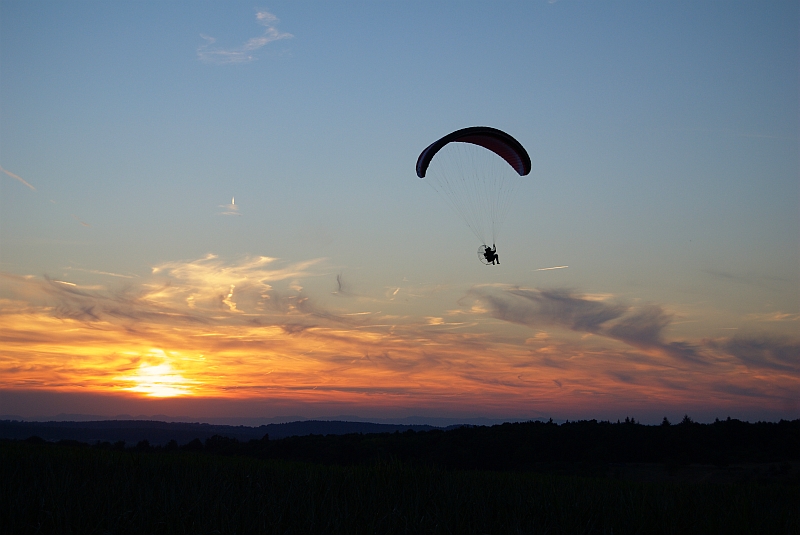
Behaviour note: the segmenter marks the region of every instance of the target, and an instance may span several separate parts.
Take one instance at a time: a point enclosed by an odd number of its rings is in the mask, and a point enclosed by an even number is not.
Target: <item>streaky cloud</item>
[[[288,402],[344,403],[362,407],[403,403],[437,409],[479,405],[483,411],[532,410],[613,410],[644,402],[661,407],[724,406],[744,400],[766,407],[784,407],[800,381],[797,356],[800,343],[796,338],[740,337],[691,342],[666,340],[664,334],[675,317],[659,304],[632,305],[609,295],[584,293],[564,288],[546,290],[496,284],[472,288],[460,301],[461,309],[412,314],[384,298],[380,305],[394,307],[388,313],[355,311],[350,305],[363,299],[332,299],[329,287],[305,283],[309,277],[333,277],[323,258],[292,262],[265,256],[247,256],[227,260],[211,254],[200,258],[159,263],[148,277],[115,280],[116,288],[64,284],[56,278],[0,274],[0,387],[134,393],[151,396],[215,396]],[[349,308],[326,308],[326,297]],[[338,290],[353,293],[339,276]],[[460,329],[447,329],[457,317]],[[440,300],[441,294],[430,293],[429,300]],[[742,373],[747,366],[759,373]]]
[[[500,294],[487,294],[496,313],[500,313],[500,319],[526,324],[539,322],[565,326],[575,331],[598,333],[604,324],[620,317],[628,310],[627,306],[588,299],[568,289],[551,289],[547,290],[512,288]]]
[[[791,284],[793,282],[784,278],[748,272],[744,274],[711,269],[705,269],[702,271],[715,280],[723,282],[729,282],[767,289],[774,291],[778,291],[787,284]]]
[[[74,219],[80,224],[85,227],[91,227],[91,225],[85,222],[73,214],[72,217]]]
[[[726,340],[709,342],[712,346],[722,350],[735,357],[749,368],[756,369],[769,369],[786,372],[795,373],[800,372],[800,341],[794,340],[784,337],[762,335],[758,336],[736,336]]]
[[[206,63],[219,64],[238,64],[250,62],[256,59],[253,53],[271,42],[294,37],[291,33],[279,31],[276,26],[278,18],[274,15],[266,11],[259,11],[256,15],[257,23],[265,27],[262,35],[248,39],[242,46],[231,48],[220,48],[215,46],[217,39],[204,34],[200,35],[206,42],[197,49],[197,58]]]
[[[98,275],[102,275],[120,278],[131,279],[137,278],[137,276],[128,274],[129,275],[97,270],[80,268],[76,267],[69,266],[64,268],[65,270],[79,271]]]
[[[758,313],[748,314],[746,318],[761,322],[796,322],[800,321],[800,314],[796,313],[774,312],[767,313]]]
[[[36,191],[36,188],[26,181],[19,176],[1,167],[0,166],[0,171],[1,171],[10,177],[18,181],[33,191]]]
[[[675,342],[667,343],[662,340],[662,331],[672,322],[672,315],[668,314],[658,305],[649,305],[632,313],[610,327],[606,331],[607,335],[635,347],[643,349],[660,349],[674,358],[698,364],[707,364],[706,359],[700,353],[698,348],[684,342]]]
[[[574,331],[595,334],[621,341],[633,347],[644,350],[657,350],[677,359],[696,364],[705,364],[707,359],[696,346],[683,342],[663,342],[661,333],[671,322],[672,316],[668,314],[658,305],[648,305],[637,309],[625,304],[609,302],[577,293],[569,289],[534,289],[511,287],[502,289],[476,288],[469,292],[485,305],[492,316],[507,321],[533,327],[544,325],[557,325]]]

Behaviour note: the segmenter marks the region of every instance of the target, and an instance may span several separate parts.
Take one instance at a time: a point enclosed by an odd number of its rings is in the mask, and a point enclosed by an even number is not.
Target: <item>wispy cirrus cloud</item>
[[[12,172],[7,170],[0,166],[0,171],[6,175],[14,179],[30,189],[31,190],[36,192],[37,190],[35,187],[21,177]],[[73,214],[70,216],[75,220],[81,225],[85,227],[90,227],[92,226]],[[50,203],[57,204],[54,200],[50,199]]]
[[[470,293],[485,307],[489,314],[499,319],[528,326],[555,325],[575,331],[599,335],[620,341],[638,349],[658,351],[680,360],[697,364],[705,364],[707,359],[697,347],[684,342],[664,342],[662,332],[672,322],[672,317],[658,305],[635,307],[621,303],[602,300],[566,289],[553,289],[543,290],[511,287],[503,289],[493,288],[475,288]]]
[[[290,263],[267,257],[246,257],[237,262],[225,262],[212,253],[202,258],[194,260],[164,262],[154,267],[150,277],[116,288],[109,289],[101,285],[88,285],[46,277],[19,276],[6,273],[0,274],[5,290],[21,298],[29,305],[39,307],[52,317],[79,321],[130,322],[168,326],[204,324],[225,325],[251,321],[253,317],[275,315],[284,316],[307,301],[302,295],[302,289],[291,283],[294,279],[316,276],[312,268],[319,263],[319,259]],[[93,270],[79,269],[84,272],[118,277],[122,275]],[[284,283],[280,289],[273,286],[280,282]]]
[[[769,369],[800,374],[800,340],[793,340],[786,337],[763,335],[752,335],[750,336],[738,336],[723,340],[710,342],[715,347],[721,349],[738,359],[751,369]]]
[[[609,296],[600,299],[567,289],[544,290],[529,288],[487,286],[472,289],[467,296],[480,302],[471,308],[502,320],[534,328],[560,327],[621,342],[636,350],[644,351],[645,355],[610,349],[595,352],[593,369],[598,372],[626,385],[648,385],[655,392],[661,386],[679,395],[687,395],[693,388],[687,380],[687,373],[714,386],[714,391],[722,395],[783,399],[790,404],[800,401],[793,390],[800,380],[800,339],[783,336],[755,334],[695,341],[666,341],[663,333],[673,323],[673,316],[657,304],[634,306],[616,301]],[[543,366],[571,371],[576,361],[563,355],[585,353],[587,348],[556,341],[540,332],[530,343],[543,345],[533,353]],[[758,372],[758,378],[747,379],[745,369]],[[783,374],[782,380],[764,378],[774,373]],[[581,366],[587,366],[585,358],[581,357]]]
[[[380,392],[384,399],[416,392],[429,399],[431,395],[446,396],[447,385],[435,380],[436,370],[466,358],[457,348],[442,348],[433,355],[419,349],[416,337],[388,332],[392,329],[368,315],[326,309],[305,293],[300,281],[320,274],[314,271],[320,260],[290,263],[267,257],[244,258],[232,263],[211,255],[196,260],[165,262],[155,267],[151,277],[117,289],[88,287],[69,281],[1,274],[0,311],[0,343],[5,348],[0,357],[1,388],[87,388],[103,391],[140,392],[150,396],[165,395],[271,396],[298,399],[305,397],[348,399]]]
[[[98,275],[102,275],[120,278],[124,278],[129,279],[137,278],[137,276],[132,274],[121,274],[99,270],[93,269],[87,269],[78,267],[68,266],[63,269],[77,271]]]
[[[762,322],[782,323],[785,322],[800,322],[800,314],[796,313],[791,313],[779,312],[760,313],[747,314],[747,318],[755,321]]]
[[[77,215],[72,214],[72,218],[78,222],[80,224],[85,227],[91,227],[91,225],[82,220],[76,216]]]
[[[705,269],[704,272],[715,280],[769,289],[778,291],[788,283],[790,284],[793,282],[784,278],[755,273],[733,273],[725,271],[709,269]]]
[[[18,181],[30,189],[36,192],[36,188],[26,181],[17,175],[1,167],[0,168],[0,172],[4,173],[10,177]]]
[[[610,295],[584,294],[568,289],[538,289],[498,285],[473,288],[460,300],[461,309],[435,311],[431,304],[443,300],[443,293],[429,294],[424,314],[378,290],[375,296],[355,294],[320,258],[295,263],[265,256],[225,259],[209,254],[203,258],[159,263],[149,276],[117,281],[117,288],[53,278],[0,274],[0,388],[131,393],[152,397],[211,397],[267,399],[283,404],[306,402],[352,407],[355,413],[409,407],[440,411],[470,411],[474,414],[579,415],[598,417],[634,407],[661,412],[669,406],[682,413],[693,407],[723,406],[747,401],[748,406],[783,407],[797,399],[800,371],[797,362],[798,340],[754,336],[693,341],[669,340],[666,334],[674,318],[663,306],[629,304]],[[330,293],[330,284],[339,289],[334,297]]]
[[[224,48],[216,45],[217,38],[201,34],[206,43],[197,48],[197,56],[202,62],[217,64],[231,64],[246,63],[256,59],[255,52],[269,43],[274,41],[292,38],[292,34],[278,30],[277,27],[278,17],[266,11],[259,11],[256,15],[257,23],[264,27],[262,35],[248,39],[243,45],[231,48]]]

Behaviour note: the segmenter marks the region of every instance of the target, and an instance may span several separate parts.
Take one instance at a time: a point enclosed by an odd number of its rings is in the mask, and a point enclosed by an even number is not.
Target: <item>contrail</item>
[[[68,266],[68,267],[63,268],[69,270],[75,270],[95,274],[110,276],[124,278],[138,278],[134,275],[129,275],[119,274],[97,270],[93,270]]]
[[[569,267],[567,266],[554,266],[556,267],[551,267],[535,269],[534,271],[543,271],[547,270],[564,269]]]
[[[36,188],[17,175],[1,167],[0,166],[0,171],[17,180],[29,188],[34,191],[36,191]]]
[[[72,213],[72,217],[82,225],[86,227],[91,227],[91,225],[83,221],[73,214]]]

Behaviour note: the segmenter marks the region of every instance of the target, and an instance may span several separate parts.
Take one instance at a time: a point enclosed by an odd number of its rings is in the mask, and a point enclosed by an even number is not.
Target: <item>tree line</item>
[[[181,445],[174,440],[163,446],[151,446],[146,439],[131,447],[122,442],[97,442],[93,446],[97,448],[179,453],[198,452],[219,455],[243,455],[261,458],[335,465],[352,465],[393,460],[434,466],[447,469],[512,470],[536,470],[560,464],[606,465],[612,463],[665,463],[669,465],[707,464],[721,467],[742,463],[786,463],[800,459],[800,420],[750,423],[728,418],[708,424],[697,423],[687,416],[680,423],[673,425],[665,418],[660,426],[642,425],[628,418],[623,422],[588,420],[561,423],[534,421],[488,426],[464,426],[456,429],[362,434],[293,436],[271,441],[268,434],[262,438],[243,441],[217,434],[203,441],[196,439]],[[73,440],[62,440],[55,444],[90,446]],[[45,443],[42,439],[31,437],[27,441]]]

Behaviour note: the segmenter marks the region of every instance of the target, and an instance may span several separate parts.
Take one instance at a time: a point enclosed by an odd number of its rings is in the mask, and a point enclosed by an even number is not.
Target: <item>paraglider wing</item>
[[[455,131],[432,143],[419,155],[416,165],[416,175],[442,196],[467,225],[482,244],[495,243],[522,176],[529,174],[531,170],[531,161],[527,152],[518,141],[506,133],[492,127],[471,127]]]
[[[418,178],[424,178],[431,161],[438,151],[451,142],[469,143],[483,147],[493,152],[502,158],[521,176],[527,175],[531,169],[531,160],[525,149],[518,141],[508,134],[500,130],[489,127],[470,127],[450,133],[429,146],[419,155],[416,168]]]

